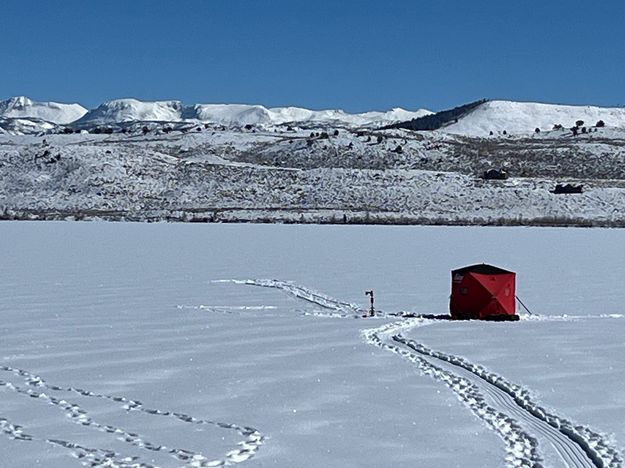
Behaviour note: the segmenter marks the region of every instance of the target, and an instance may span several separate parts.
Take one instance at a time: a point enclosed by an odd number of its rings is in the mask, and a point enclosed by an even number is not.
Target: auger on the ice
[[[365,295],[370,297],[370,308],[368,314],[363,315],[363,317],[368,317],[366,316],[372,317],[375,315],[374,302],[374,291],[372,290],[368,290],[370,291],[365,291]]]

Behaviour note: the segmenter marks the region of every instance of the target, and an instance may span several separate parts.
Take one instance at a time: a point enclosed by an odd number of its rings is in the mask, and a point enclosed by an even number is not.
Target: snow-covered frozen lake
[[[625,231],[597,229],[484,228],[359,226],[156,224],[49,222],[2,222],[0,231],[0,468],[107,466],[209,466],[234,465],[254,467],[410,467],[560,466],[623,466],[625,442],[625,291]],[[391,317],[355,318],[366,305],[365,290],[375,289],[377,309],[387,312],[447,313],[451,269],[482,261],[517,271],[517,294],[535,315],[514,323],[449,322]]]

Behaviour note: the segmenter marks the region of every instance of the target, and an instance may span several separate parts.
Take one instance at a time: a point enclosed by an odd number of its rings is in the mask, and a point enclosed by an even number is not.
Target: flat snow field
[[[51,222],[2,222],[0,232],[0,468],[107,466],[130,467],[230,466],[269,467],[380,467],[623,466],[625,439],[625,291],[625,230],[595,229],[497,228],[280,225],[158,224]],[[452,322],[392,316],[401,311],[429,314],[446,314],[452,268],[484,262],[517,271],[517,294],[535,315],[514,323]],[[374,289],[379,316],[360,319],[367,289]]]

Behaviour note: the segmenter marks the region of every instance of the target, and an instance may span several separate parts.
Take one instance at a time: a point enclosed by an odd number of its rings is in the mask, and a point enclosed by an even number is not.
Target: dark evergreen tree
[[[487,101],[485,98],[481,100],[477,101],[454,108],[408,121],[390,125],[384,128],[402,128],[412,130],[436,130],[449,123],[459,121],[457,120]]]

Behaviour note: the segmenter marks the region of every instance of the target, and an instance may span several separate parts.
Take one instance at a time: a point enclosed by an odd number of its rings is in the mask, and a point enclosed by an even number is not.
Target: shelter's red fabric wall
[[[516,311],[515,294],[515,273],[495,274],[483,274],[472,272],[467,272],[461,275],[452,273],[452,289],[450,303],[450,312],[453,318],[485,318],[495,315],[515,315]]]

